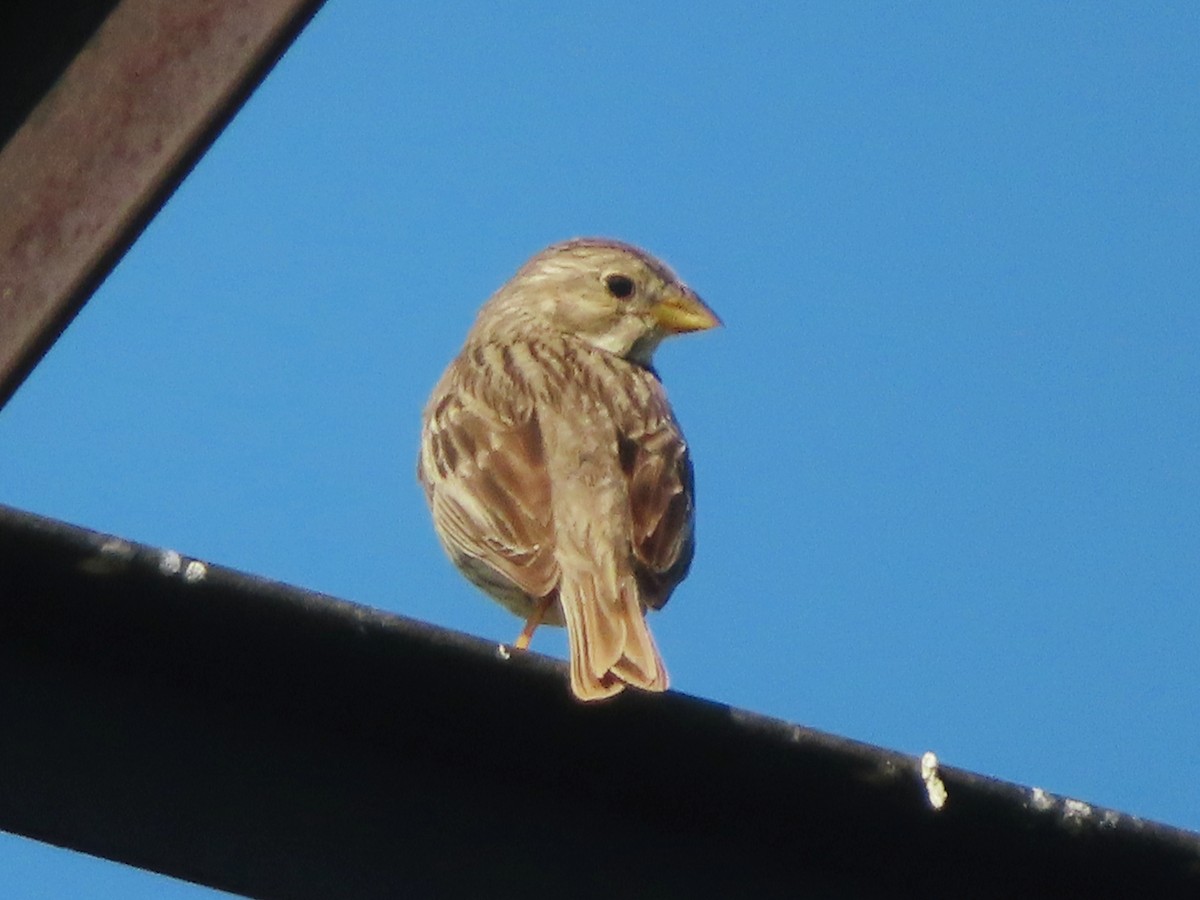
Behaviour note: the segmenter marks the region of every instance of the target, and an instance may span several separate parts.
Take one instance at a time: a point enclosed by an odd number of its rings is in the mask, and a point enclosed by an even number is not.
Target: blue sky
[[[0,502],[493,639],[511,641],[521,624],[458,577],[438,548],[413,471],[422,404],[484,299],[543,244],[581,234],[623,237],[663,257],[722,315],[727,328],[667,343],[657,363],[693,450],[699,493],[698,556],[689,579],[651,623],[677,689],[912,754],[934,749],[945,763],[1200,830],[1200,263],[1200,13],[1193,4],[1103,4],[1103,10],[1044,4],[784,4],[750,13],[740,4],[529,5],[505,14],[479,3],[416,5],[331,0],[0,415]],[[1,835],[7,896],[189,897],[213,892]],[[562,656],[562,632],[543,629],[533,648]]]

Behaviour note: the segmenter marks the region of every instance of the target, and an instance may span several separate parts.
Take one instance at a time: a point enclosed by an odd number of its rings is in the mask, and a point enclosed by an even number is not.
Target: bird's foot
[[[528,648],[534,633],[541,623],[550,605],[552,597],[548,596],[537,602],[522,631],[513,644],[516,649],[524,650]]]

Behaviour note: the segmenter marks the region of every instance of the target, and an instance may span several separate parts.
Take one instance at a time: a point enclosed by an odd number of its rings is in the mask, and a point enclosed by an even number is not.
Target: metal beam
[[[0,382],[0,407],[7,401],[215,137],[318,8],[323,0],[123,0],[115,4],[81,3],[96,17],[111,11],[56,80],[51,72],[15,86],[47,91],[0,151]],[[0,35],[0,52],[19,46],[18,58],[41,58],[37,47],[60,49],[62,40],[52,2],[42,18],[5,13],[28,31]],[[85,37],[93,21],[76,11],[70,34]],[[10,100],[11,109],[30,107],[20,95]],[[21,0],[10,0],[17,10],[30,7]]]
[[[227,890],[259,897],[324,898],[528,896],[1054,898],[1068,897],[1200,897],[1200,836],[948,767],[937,771],[949,797],[939,810],[917,759],[679,694],[627,693],[609,702],[585,706],[570,698],[564,667],[554,661],[0,506],[0,828]]]

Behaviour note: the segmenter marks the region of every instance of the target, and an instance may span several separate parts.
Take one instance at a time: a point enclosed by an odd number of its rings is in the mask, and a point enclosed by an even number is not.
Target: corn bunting
[[[442,546],[467,578],[527,622],[515,646],[525,648],[540,622],[567,626],[572,691],[583,701],[611,696],[629,685],[652,691],[666,690],[668,677],[644,618],[647,608],[660,609],[687,572],[693,555],[693,477],[687,447],[650,358],[663,337],[719,326],[718,317],[662,263],[637,248],[611,240],[579,239],[551,246],[533,257],[482,307],[461,351],[438,382],[425,409],[418,471]]]

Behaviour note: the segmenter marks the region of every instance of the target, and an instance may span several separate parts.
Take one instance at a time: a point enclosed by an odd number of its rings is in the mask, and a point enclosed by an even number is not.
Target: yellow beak
[[[718,316],[692,292],[686,289],[671,289],[651,309],[651,313],[661,329],[669,334],[677,334],[710,329],[722,325]]]

